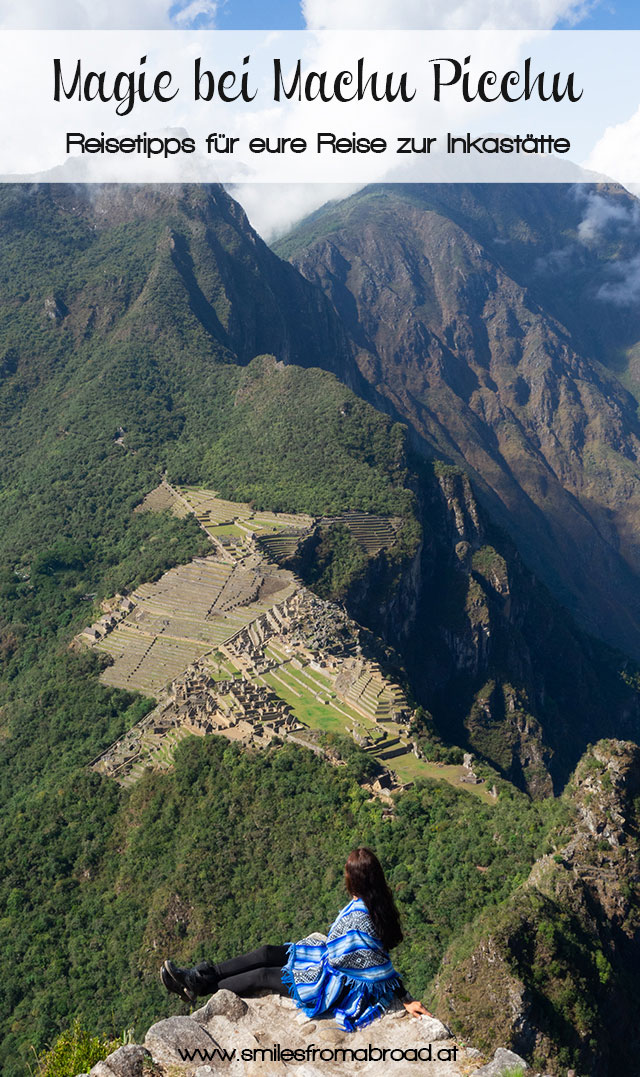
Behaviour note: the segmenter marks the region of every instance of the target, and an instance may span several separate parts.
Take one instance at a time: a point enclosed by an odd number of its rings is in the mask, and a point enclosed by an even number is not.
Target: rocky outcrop
[[[47,318],[58,325],[62,322],[67,312],[65,307],[61,300],[54,295],[49,295],[44,302],[44,312]]]
[[[434,1077],[460,1077],[473,1071],[483,1060],[478,1051],[467,1051],[453,1039],[448,1029],[435,1017],[411,1018],[399,1004],[368,1028],[350,1034],[342,1032],[331,1018],[307,1019],[289,998],[269,995],[245,1001],[223,989],[212,996],[205,1005],[188,1016],[174,1016],[159,1021],[148,1030],[143,1045],[124,1046],[91,1069],[89,1077],[141,1077],[142,1073],[159,1077],[207,1077],[219,1074],[228,1077],[331,1077],[353,1072],[371,1077],[383,1071],[391,1077],[404,1077],[410,1071],[418,1071],[420,1061]],[[501,1075],[507,1066],[491,1071]]]
[[[520,1071],[527,1069],[526,1062],[516,1053],[503,1048],[498,1048],[492,1061],[475,1071],[475,1077],[500,1077],[502,1075]]]
[[[640,989],[639,823],[640,747],[621,741],[601,741],[584,755],[563,799],[571,818],[568,826],[556,834],[556,850],[537,861],[525,883],[501,906],[484,914],[445,955],[436,988],[439,1009],[457,1030],[485,1050],[499,1042],[526,1056],[532,1064],[563,1075],[569,1062],[591,1077],[634,1072],[640,1048],[635,1000]]]

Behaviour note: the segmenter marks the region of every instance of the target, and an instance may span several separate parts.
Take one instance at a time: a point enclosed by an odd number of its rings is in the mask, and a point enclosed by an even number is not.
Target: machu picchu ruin
[[[229,665],[226,670],[227,679],[220,679],[221,667],[204,659],[191,665],[169,686],[160,703],[131,730],[117,741],[94,762],[95,769],[127,785],[136,780],[145,766],[165,767],[170,764],[171,750],[186,735],[220,734],[249,746],[264,747],[277,735],[282,735],[302,728],[286,703],[267,687],[251,680],[229,675]],[[212,674],[212,667],[218,675],[218,679]]]
[[[179,515],[193,513],[211,541],[212,553],[165,572],[157,581],[143,584],[129,595],[117,595],[101,604],[101,616],[75,639],[109,658],[100,678],[105,684],[135,690],[157,701],[155,708],[92,763],[95,769],[128,785],[147,767],[170,767],[173,749],[185,736],[218,734],[252,749],[264,748],[276,738],[292,738],[317,750],[318,738],[323,733],[347,734],[379,763],[380,787],[371,786],[373,794],[383,796],[423,775],[459,783],[467,771],[427,761],[409,732],[413,709],[401,686],[393,681],[366,644],[371,635],[350,618],[343,606],[316,596],[291,570],[277,563],[272,544],[297,542],[319,524],[344,521],[373,555],[395,538],[393,522],[356,513],[316,521],[307,516],[253,511],[250,505],[219,499],[213,490],[175,487],[164,481],[141,502],[136,511],[170,511]]]

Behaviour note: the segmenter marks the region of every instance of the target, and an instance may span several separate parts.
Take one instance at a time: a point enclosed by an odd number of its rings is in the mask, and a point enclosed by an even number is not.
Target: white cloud
[[[594,253],[603,255],[598,274],[590,288],[593,299],[618,307],[636,306],[640,298],[640,224],[640,202],[626,197],[619,191],[599,191],[577,185],[572,192],[583,213],[577,228],[577,238],[569,241],[535,262],[536,273],[563,278],[583,262],[583,244]],[[611,244],[623,244],[627,255],[616,260],[611,258]]]
[[[575,196],[586,199],[585,213],[577,229],[579,241],[591,247],[605,246],[609,242],[622,239],[632,242],[636,249],[640,243],[640,202],[627,199],[622,200],[612,195],[589,191],[585,194],[577,187]],[[636,305],[640,299],[640,254],[633,253],[627,257],[605,263],[602,270],[604,279],[595,293],[596,299],[621,307]]]
[[[578,19],[590,8],[596,6],[598,0],[458,0],[301,0],[301,8],[308,28],[312,30],[368,29],[372,30],[391,29],[545,29],[553,26],[561,17],[570,22]],[[344,197],[359,188],[336,185],[310,184],[271,188],[266,198],[264,185],[238,185],[232,193],[240,201],[257,231],[267,239],[283,234],[299,220],[330,200]]]
[[[578,236],[581,241],[588,244],[600,240],[606,231],[614,229],[617,234],[631,233],[638,234],[640,222],[640,203],[619,202],[598,193],[589,192],[587,196],[585,214],[578,227]]]
[[[629,259],[612,263],[608,268],[608,275],[609,279],[602,284],[597,293],[597,298],[620,307],[635,306],[640,298],[640,255]]]
[[[486,3],[479,0],[373,0],[302,0],[302,11],[309,28],[314,30],[325,29],[539,29],[550,28],[561,18],[571,21],[580,17],[595,4],[581,0],[490,0]]]
[[[359,189],[359,184],[304,184],[248,184],[232,185],[228,187],[229,192],[243,207],[252,225],[265,240],[269,241],[284,234],[303,218],[326,203],[347,197]]]
[[[176,26],[183,30],[192,27],[204,28],[213,26],[218,4],[213,0],[191,0],[180,10],[174,14],[173,18]]]
[[[180,29],[188,29],[192,26],[212,26],[217,6],[216,0],[187,0],[176,9],[176,4],[168,0],[111,0],[107,3],[98,3],[93,0],[24,0],[19,4],[14,0],[0,0],[0,29],[85,30],[122,29],[168,29],[177,25]]]
[[[640,176],[640,106],[627,121],[608,127],[593,149],[585,164],[586,168],[613,176],[635,193],[638,193],[638,187],[628,182]]]

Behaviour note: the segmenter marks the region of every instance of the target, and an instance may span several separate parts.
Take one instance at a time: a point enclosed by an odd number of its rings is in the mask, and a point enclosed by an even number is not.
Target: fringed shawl
[[[377,934],[371,917],[364,902],[356,897],[342,910],[329,930],[328,938],[315,934],[289,945],[287,965],[282,969],[282,978],[298,1007],[310,1017],[329,1011],[333,1012],[339,1026],[348,1031],[363,1027],[382,1015],[401,982]]]

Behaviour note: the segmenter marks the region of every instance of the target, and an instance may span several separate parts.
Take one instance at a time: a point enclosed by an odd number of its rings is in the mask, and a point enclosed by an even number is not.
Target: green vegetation
[[[554,1047],[552,1053],[562,1067],[576,1065],[589,1070],[594,1050],[605,1035],[601,1013],[602,989],[610,974],[609,964],[600,950],[594,950],[594,933],[585,926],[580,914],[534,890],[521,888],[496,908],[483,913],[468,932],[453,945],[449,954],[450,967],[456,967],[454,992],[465,993],[470,1012],[475,1014],[474,1042],[482,1049],[488,1049],[495,1040],[505,1038],[505,1021],[498,1005],[492,1013],[483,1004],[475,984],[462,987],[468,966],[468,959],[477,943],[490,933],[494,950],[501,957],[492,966],[493,984],[496,998],[507,997],[511,981],[525,984],[530,997],[529,1005],[539,1027],[543,1027]]]
[[[432,716],[423,707],[419,706],[415,709],[409,731],[412,738],[416,740],[428,760],[451,765],[460,765],[463,761],[464,754],[463,750],[456,746],[445,744],[437,733]]]
[[[282,366],[269,357],[261,357],[237,373],[235,393],[224,406],[219,435],[204,457],[201,467],[203,477],[214,482],[221,496],[251,502],[256,508],[320,515],[354,509],[410,517],[414,499],[404,484],[408,476],[406,459],[405,428],[384,418],[325,372]]]
[[[293,559],[293,567],[303,575],[307,583],[322,597],[333,598],[344,598],[348,590],[365,573],[369,557],[345,524],[335,524],[327,527],[318,528],[316,532],[304,545],[297,558]]]
[[[347,766],[347,774],[359,783],[372,780],[378,771],[378,767],[374,757],[358,747],[350,736],[328,732],[321,739],[322,746],[333,754],[337,755]]]
[[[8,828],[3,818],[0,900],[5,913],[0,925],[3,1004],[12,1014],[2,1052],[3,1073],[22,1074],[30,1043],[40,1050],[76,1012],[91,1032],[135,1023],[137,1036],[162,1014],[180,1011],[180,1004],[165,997],[157,978],[157,965],[164,955],[185,961],[213,954],[223,958],[272,938],[287,940],[327,926],[343,900],[342,865],[351,845],[366,842],[376,848],[388,869],[404,918],[407,938],[396,959],[415,993],[424,992],[451,937],[481,909],[507,896],[544,845],[554,804],[534,806],[521,794],[500,799],[493,809],[442,784],[421,783],[399,800],[396,818],[383,822],[380,809],[353,780],[360,763],[357,748],[347,768],[334,768],[305,749],[287,746],[253,755],[221,738],[189,738],[177,746],[173,773],[145,775],[128,791],[79,767],[68,782],[46,780],[35,798],[24,797]]]
[[[626,999],[635,999],[637,933],[640,913],[635,886],[638,825],[636,787],[640,758],[636,744],[602,740],[581,759],[566,793],[555,804],[560,813],[549,837],[552,847],[560,851],[538,862],[528,879],[495,907],[486,909],[452,941],[440,972],[435,998],[456,1030],[485,1050],[498,1041],[518,1049],[520,1029],[526,1026],[538,1029],[538,1049],[530,1060],[533,1067],[560,1073],[572,1066],[580,1073],[597,1073],[599,1056],[619,1050],[620,1072],[633,1072],[635,1050],[631,1039],[619,1044],[619,1023],[626,1020]],[[607,841],[600,836],[606,826],[614,828]],[[489,980],[492,1005],[486,1006],[486,988]],[[506,1013],[517,998],[518,1015]],[[615,930],[611,930],[612,909],[615,916]],[[608,775],[616,778],[609,785],[604,781]]]
[[[118,1048],[121,1042],[92,1034],[82,1027],[80,1022],[77,1018],[71,1029],[61,1033],[53,1045],[38,1060],[37,1077],[75,1077],[80,1073],[89,1071],[91,1067]]]

